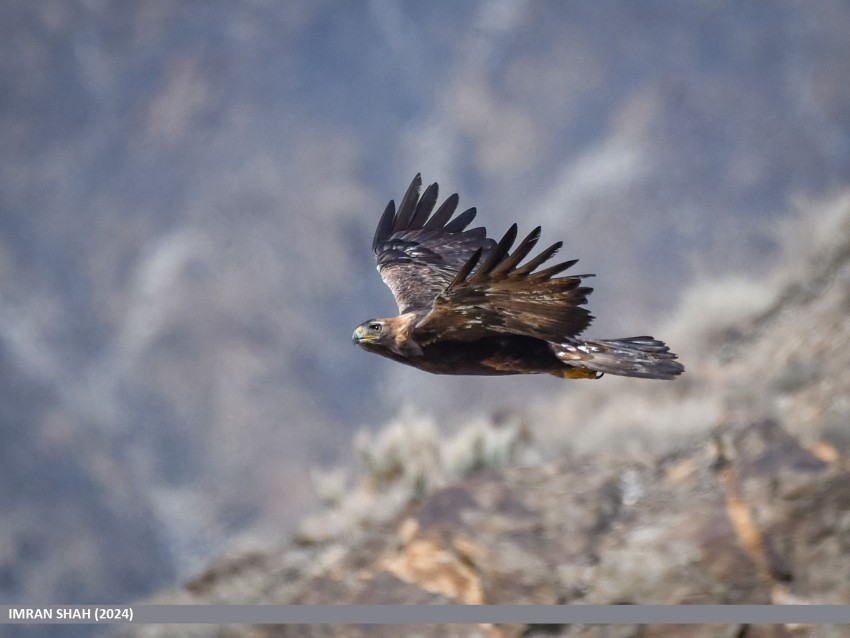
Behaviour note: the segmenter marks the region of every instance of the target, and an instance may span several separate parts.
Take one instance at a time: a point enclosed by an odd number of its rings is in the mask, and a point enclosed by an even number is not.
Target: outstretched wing
[[[581,287],[582,278],[593,275],[555,276],[575,264],[577,260],[566,261],[537,272],[539,267],[554,256],[563,243],[558,242],[520,266],[540,238],[540,227],[535,229],[510,253],[517,236],[517,227],[515,223],[488,256],[480,249],[471,256],[442,293],[436,298],[432,311],[417,324],[414,330],[420,343],[448,340],[473,340],[498,334],[523,335],[556,342],[578,334],[588,326],[593,317],[583,306],[593,288]]]
[[[417,174],[404,195],[397,212],[393,201],[389,202],[379,222],[373,241],[373,250],[376,256],[378,270],[395,297],[400,313],[415,312],[424,315],[429,312],[435,299],[452,283],[458,272],[476,251],[491,253],[497,242],[487,238],[485,227],[466,229],[476,215],[476,208],[470,208],[452,219],[459,201],[457,194],[452,194],[432,215],[438,196],[438,184],[431,184],[419,198],[422,177]]]

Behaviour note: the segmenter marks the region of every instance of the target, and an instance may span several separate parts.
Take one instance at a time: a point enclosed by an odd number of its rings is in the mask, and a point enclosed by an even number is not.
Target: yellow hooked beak
[[[353,333],[352,338],[353,343],[358,344],[362,342],[368,342],[376,340],[377,336],[368,333],[364,327],[365,326],[358,326]]]

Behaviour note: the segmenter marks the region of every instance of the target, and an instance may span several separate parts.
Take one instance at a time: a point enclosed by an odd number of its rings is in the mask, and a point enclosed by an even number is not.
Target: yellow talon
[[[568,379],[599,379],[602,375],[594,371],[578,368],[569,368],[569,369],[552,372],[553,375]]]

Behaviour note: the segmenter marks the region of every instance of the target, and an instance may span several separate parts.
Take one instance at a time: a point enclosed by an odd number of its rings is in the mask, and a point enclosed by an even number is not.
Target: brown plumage
[[[575,259],[540,268],[563,246],[559,241],[528,260],[541,235],[538,226],[515,246],[518,226],[512,225],[499,242],[487,237],[485,227],[467,229],[477,213],[473,207],[454,217],[459,199],[454,193],[435,212],[439,186],[432,184],[419,196],[422,181],[417,173],[397,209],[391,200],[378,223],[372,246],[379,271],[398,303],[399,317],[367,320],[354,331],[353,341],[369,351],[432,373],[487,375],[548,373],[564,378],[599,378],[603,373],[670,380],[685,370],[663,342],[647,336],[605,340],[584,340],[577,337],[593,320],[584,305],[592,289],[581,284],[590,275],[557,276],[574,265]]]

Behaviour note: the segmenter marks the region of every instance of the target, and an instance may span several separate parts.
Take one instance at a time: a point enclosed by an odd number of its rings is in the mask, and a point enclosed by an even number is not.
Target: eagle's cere
[[[467,228],[477,213],[473,207],[455,216],[459,198],[454,193],[434,212],[438,196],[438,184],[431,184],[420,197],[421,177],[417,173],[397,209],[391,200],[379,221],[372,245],[381,276],[394,295],[400,311],[397,317],[368,320],[356,328],[352,340],[366,350],[432,373],[486,375],[547,373],[563,378],[597,378],[604,374],[671,380],[685,370],[665,343],[648,336],[601,340],[578,339],[593,318],[584,306],[592,289],[581,284],[591,274],[556,276],[576,264],[576,259],[541,268],[563,245],[559,241],[527,260],[541,236],[538,226],[515,246],[518,230],[514,223],[499,242],[487,237],[485,227]]]

